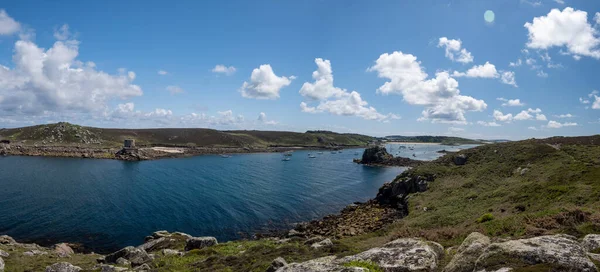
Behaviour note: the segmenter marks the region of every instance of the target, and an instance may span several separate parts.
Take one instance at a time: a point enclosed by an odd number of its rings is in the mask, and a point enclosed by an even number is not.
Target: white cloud
[[[260,99],[276,99],[280,97],[279,93],[282,88],[291,84],[291,80],[295,78],[294,76],[287,77],[283,76],[280,77],[275,74],[269,64],[262,64],[259,68],[255,68],[252,73],[250,78],[250,82],[244,82],[240,90],[242,97]]]
[[[554,2],[555,2],[562,5],[563,4],[565,4],[565,1],[563,0],[554,0]]]
[[[521,0],[521,3],[525,3],[530,5],[534,7],[538,7],[542,5],[541,1],[537,0]]]
[[[429,119],[433,122],[456,123],[466,124],[465,112],[470,111],[482,111],[488,106],[483,100],[479,100],[469,96],[460,95],[460,91],[458,88],[458,82],[446,72],[438,72],[434,78],[427,79],[428,75],[424,71],[416,57],[410,54],[405,54],[399,51],[390,54],[386,53],[382,54],[376,61],[375,65],[369,68],[368,71],[377,71],[379,77],[388,79],[390,80],[378,88],[377,92],[384,94],[400,94],[407,103],[414,105],[420,105],[425,106],[421,120]]]
[[[264,112],[260,112],[257,120],[259,121],[257,122],[267,125],[274,125],[279,124],[275,121],[269,120],[267,120],[266,114]]]
[[[553,47],[566,47],[568,53],[577,56],[587,56],[600,59],[600,49],[597,48],[600,43],[600,39],[597,32],[587,20],[587,12],[579,10],[575,10],[570,7],[566,7],[562,12],[558,9],[553,9],[545,16],[535,17],[531,23],[527,22],[524,26],[528,31],[529,40],[526,47],[537,49],[547,49]]]
[[[314,60],[317,65],[317,70],[313,72],[314,83],[305,82],[299,92],[303,96],[313,100],[320,100],[319,104],[315,107],[310,107],[306,102],[301,102],[300,107],[302,112],[313,113],[328,112],[335,115],[352,116],[356,116],[368,120],[386,121],[390,119],[399,119],[400,117],[394,114],[389,114],[385,115],[380,113],[373,107],[368,105],[367,101],[364,101],[359,93],[355,91],[349,92],[344,89],[333,86],[333,75],[330,61],[319,58]],[[327,100],[331,98],[335,98],[332,100]]]
[[[497,127],[501,126],[501,125],[497,123],[492,121],[493,122],[477,121],[477,124],[484,126],[491,127]]]
[[[549,75],[542,70],[539,70],[536,75],[539,77],[545,78],[549,77],[547,76]]]
[[[511,71],[503,71],[501,75],[501,82],[505,84],[511,85],[515,87],[519,87],[518,86],[516,83],[515,77],[515,73]]]
[[[523,106],[526,105],[519,100],[521,99],[513,99],[497,98],[497,100],[505,102],[505,103],[500,104],[503,106]]]
[[[315,62],[317,65],[318,69],[313,72],[312,76],[315,81],[314,83],[305,82],[302,86],[299,92],[302,96],[310,98],[316,100],[324,100],[333,97],[341,97],[348,92],[344,89],[338,88],[333,86],[333,76],[332,71],[331,64],[329,60],[324,60],[320,58],[316,58]]]
[[[509,62],[509,66],[512,67],[517,67],[522,65],[522,61],[519,57],[516,62]]]
[[[495,110],[494,109],[493,116],[496,121],[508,122],[512,121],[513,117],[511,113],[504,115],[501,111]]]
[[[63,24],[60,28],[56,29],[54,33],[54,37],[56,40],[63,41],[67,40],[71,37],[71,33],[70,33],[68,24]]]
[[[48,112],[98,112],[105,109],[109,101],[116,99],[123,99],[142,95],[142,88],[131,83],[135,78],[135,72],[123,70],[117,75],[112,75],[97,70],[93,62],[83,62],[76,59],[79,53],[79,42],[75,40],[57,41],[50,49],[46,50],[27,40],[20,40],[15,43],[13,59],[14,65],[13,69],[0,65],[0,112],[19,114],[38,115]]]
[[[545,121],[547,120],[545,115],[541,113],[543,111],[542,110],[538,108],[534,109],[528,108],[530,109],[524,110],[514,116],[514,120],[533,120],[534,118],[539,121]],[[533,115],[531,114],[535,114],[535,116]]]
[[[160,70],[156,73],[159,73],[157,74],[163,76],[168,74],[168,72],[164,70]]]
[[[575,116],[569,113],[565,114],[557,115],[554,115],[554,117],[561,118],[571,118],[575,117]]]
[[[591,99],[582,100],[584,99],[580,98],[580,102],[584,104],[587,104],[592,103],[591,109],[600,109],[600,96],[598,96],[599,92],[600,91],[595,90],[588,94],[588,97]]]
[[[571,126],[577,126],[577,123],[568,122],[564,123],[562,123],[554,121],[551,120],[547,125],[548,128],[559,128]]]
[[[173,95],[177,94],[184,93],[184,90],[178,86],[170,85],[172,86],[167,86],[166,89],[168,91]]]
[[[483,65],[476,65],[469,69],[466,73],[464,72],[460,72],[454,71],[453,76],[458,77],[465,77],[478,78],[495,78],[499,77],[499,75],[495,67],[496,66],[487,62]]]
[[[218,65],[216,65],[211,71],[215,73],[220,73],[228,75],[231,75],[235,73],[236,72],[236,68],[234,66],[230,66],[228,67],[224,65],[220,64]]]
[[[8,15],[4,9],[0,9],[0,35],[10,35],[15,33],[19,31],[21,29],[21,25]]]
[[[461,40],[448,39],[447,37],[441,37],[439,40],[438,47],[445,47],[445,55],[448,59],[462,63],[468,63],[473,62],[473,55],[464,48],[461,48],[462,44]]]
[[[449,127],[448,130],[450,132],[461,132],[465,130],[464,128],[453,127]]]
[[[528,127],[528,129],[536,131],[539,129],[533,126],[529,126],[531,127]]]

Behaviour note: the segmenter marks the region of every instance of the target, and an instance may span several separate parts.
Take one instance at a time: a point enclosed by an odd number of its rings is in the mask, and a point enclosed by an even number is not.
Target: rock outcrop
[[[464,154],[460,154],[453,157],[453,161],[455,165],[465,165],[467,162],[467,156]]]
[[[358,271],[366,271],[361,267],[348,267],[348,264],[354,261],[372,262],[380,267],[385,271],[431,271],[437,268],[444,255],[444,250],[442,246],[436,243],[412,238],[404,238],[392,241],[379,248],[374,248],[358,254],[341,258],[333,256],[325,257],[301,263],[293,263],[280,268],[278,272],[294,272],[298,271],[309,272]]]
[[[5,265],[4,261],[0,256],[0,272],[3,272],[4,271]]]
[[[130,246],[122,249],[106,256],[104,259],[106,263],[116,263],[119,258],[122,258],[128,260],[132,266],[138,266],[148,262],[152,261],[152,259],[148,253],[144,249],[138,248],[132,247],[134,246]]]
[[[378,203],[391,206],[400,209],[405,215],[408,213],[407,202],[406,200],[409,194],[426,191],[428,187],[428,183],[435,181],[435,175],[417,176],[407,174],[403,174],[395,180],[384,184],[380,189],[375,199]]]
[[[596,234],[591,234],[587,235],[583,238],[582,243],[583,247],[589,252],[596,251],[600,249],[600,235]]]
[[[266,272],[274,272],[283,267],[289,264],[281,257],[279,257],[274,260],[273,261],[267,269]]]
[[[185,250],[187,251],[195,249],[200,249],[211,246],[215,245],[218,243],[216,238],[214,237],[191,237],[193,238],[189,238],[186,242]]]
[[[480,233],[474,232],[469,235],[462,243],[457,250],[456,255],[452,259],[448,265],[444,268],[444,272],[454,272],[473,271],[475,267],[476,262],[479,256],[491,243],[490,239],[486,236]]]
[[[45,272],[78,272],[82,270],[80,267],[72,265],[72,264],[65,262],[59,262],[61,263],[56,263],[50,266],[47,266],[45,270]]]
[[[561,235],[543,236],[526,239],[521,239],[495,243],[491,243],[489,238],[479,233],[472,233],[465,239],[448,265],[444,268],[444,272],[499,271],[511,271],[511,269],[525,268],[535,266],[542,266],[549,271],[597,271],[596,267],[590,259],[586,250],[585,243],[579,243],[574,237],[567,235]]]
[[[407,158],[399,157],[395,157],[387,152],[386,148],[382,146],[374,146],[368,148],[364,151],[361,159],[355,159],[354,162],[361,164],[369,165],[392,166],[414,166],[418,165],[422,163],[422,161],[414,160]]]
[[[60,243],[55,245],[54,246],[54,250],[57,254],[60,257],[64,258],[68,257],[74,253],[73,249],[67,244],[65,243]]]

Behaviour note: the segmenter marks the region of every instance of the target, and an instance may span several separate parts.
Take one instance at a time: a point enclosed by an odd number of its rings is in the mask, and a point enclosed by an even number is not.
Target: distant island
[[[488,142],[484,140],[475,140],[458,137],[440,136],[406,136],[392,135],[390,136],[385,136],[384,139],[388,141],[395,142],[404,142],[427,143],[438,143],[444,145],[451,145],[472,144],[482,144]]]
[[[92,158],[131,160],[142,160],[190,156],[205,154],[218,154],[264,152],[280,152],[298,149],[331,149],[335,150],[353,147],[364,147],[376,145],[391,141],[400,142],[437,143],[449,145],[472,144],[482,144],[482,141],[456,137],[436,136],[389,136],[381,138],[351,133],[339,133],[323,130],[311,130],[304,132],[243,130],[227,130],[223,131],[205,128],[169,128],[125,129],[88,127],[64,122],[17,128],[0,129],[0,155],[13,155]],[[124,149],[126,140],[135,145]]]

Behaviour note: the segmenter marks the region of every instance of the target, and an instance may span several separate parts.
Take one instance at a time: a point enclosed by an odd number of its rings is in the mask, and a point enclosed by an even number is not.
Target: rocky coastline
[[[360,146],[297,146],[254,147],[251,148],[247,147],[141,147],[133,149],[127,149],[111,147],[96,147],[92,145],[59,146],[25,145],[0,143],[0,156],[32,156],[55,157],[83,158],[100,159],[110,159],[130,161],[136,161],[151,160],[169,158],[177,158],[204,155],[232,154],[255,153],[268,153],[285,152],[291,150],[337,150],[345,148],[359,148]]]

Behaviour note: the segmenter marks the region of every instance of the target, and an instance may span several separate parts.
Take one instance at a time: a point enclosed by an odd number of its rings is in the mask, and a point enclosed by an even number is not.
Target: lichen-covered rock
[[[115,263],[119,265],[126,266],[132,265],[131,264],[131,262],[126,259],[121,257],[122,258],[118,258]]]
[[[131,262],[132,266],[137,266],[151,261],[152,259],[145,250],[130,246],[122,249],[109,255],[105,256],[105,262],[110,263],[115,263],[119,258],[123,258]]]
[[[437,268],[438,264],[444,255],[444,250],[442,246],[436,243],[412,238],[402,238],[390,242],[379,248],[374,248],[358,254],[340,259],[335,262],[341,264],[353,261],[370,261],[375,263],[386,271],[431,271]]]
[[[185,249],[187,251],[195,249],[200,249],[211,246],[215,245],[218,243],[216,238],[214,237],[193,237],[188,239],[187,238]]]
[[[68,257],[74,253],[73,249],[67,244],[65,243],[60,243],[55,245],[54,246],[54,250],[57,254],[58,256],[63,258]]]
[[[148,264],[144,264],[134,268],[133,270],[136,271],[144,271],[144,272],[152,270],[151,269],[151,268]]]
[[[582,245],[585,249],[586,251],[591,252],[600,249],[600,235],[598,234],[589,234],[584,237],[582,241]]]
[[[111,265],[104,264],[99,267],[101,268],[100,272],[119,272],[126,271],[129,269],[127,268],[122,267],[118,267]]]
[[[279,257],[272,261],[272,262],[268,268],[267,268],[266,272],[274,272],[283,267],[287,265],[287,262],[281,257]]]
[[[176,240],[171,238],[167,238],[168,236],[167,237],[163,237],[156,239],[152,239],[141,245],[137,247],[143,249],[147,252],[150,252],[163,249],[172,246],[175,242]]]
[[[56,263],[50,266],[47,266],[45,270],[45,272],[78,272],[82,270],[80,267],[72,265],[72,264],[65,262],[59,262],[61,263]]]
[[[18,243],[11,237],[7,235],[0,235],[0,244],[7,245],[13,245]]]
[[[169,249],[163,249],[162,252],[164,256],[172,256],[177,255],[182,256],[183,254],[183,253],[177,250]]]
[[[490,239],[486,236],[477,232],[473,232],[465,239],[457,250],[456,255],[452,259],[448,265],[444,268],[444,272],[469,272],[473,271],[476,262],[479,257],[483,252],[490,244]]]
[[[0,257],[9,257],[10,255],[9,253],[0,249]]]
[[[38,250],[32,250],[24,252],[23,251],[23,255],[26,256],[30,257],[34,256],[43,255],[49,254],[47,252]]]
[[[4,261],[0,256],[0,272],[3,272],[4,271],[5,265]]]
[[[322,240],[318,242],[313,243],[311,246],[311,248],[316,249],[324,248],[328,248],[333,246],[333,242],[328,238],[323,240]]]
[[[293,263],[280,268],[275,271],[280,272],[340,272],[361,271],[365,270],[354,270],[350,268],[345,267],[333,262],[337,258],[334,256],[328,256],[308,261],[301,263]]]
[[[525,267],[538,264],[543,264],[547,265],[556,271],[597,271],[596,267],[589,259],[584,248],[574,237],[567,235],[554,235],[550,236],[543,236],[527,239],[515,240],[499,243],[493,243],[488,246],[476,262],[475,271],[484,270],[497,269],[503,267],[508,267],[512,268]]]

